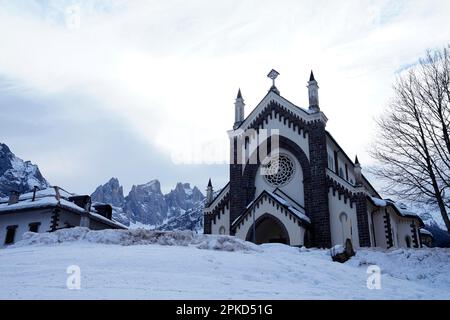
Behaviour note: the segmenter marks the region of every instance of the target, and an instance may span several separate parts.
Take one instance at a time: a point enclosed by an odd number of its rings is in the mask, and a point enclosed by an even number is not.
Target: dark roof
[[[331,139],[334,144],[339,148],[341,152],[348,161],[352,164],[354,164],[352,160],[350,158],[345,152],[344,150],[338,143],[331,134],[327,131],[326,132],[327,136]],[[363,181],[366,182],[369,187],[374,191],[377,196],[381,198],[380,194],[378,192],[372,185],[364,175],[362,174]]]
[[[293,215],[296,216],[303,225],[309,225],[311,224],[310,219],[306,214],[302,213],[304,217],[299,216],[294,210],[299,211],[293,207],[291,207],[285,203],[281,202],[278,197],[281,197],[278,195],[274,196],[274,194],[264,190],[255,200],[250,203],[242,215],[241,215],[236,219],[232,223],[232,224],[231,228],[235,228],[235,226],[243,220],[251,211],[254,206],[263,196],[267,196],[269,197],[279,205],[283,208],[288,211]]]
[[[311,70],[310,78],[309,81],[316,81],[314,77],[313,71]]]
[[[228,186],[229,186],[230,182],[228,182],[220,191],[214,198],[209,205],[210,206],[205,206],[205,208],[209,208],[211,205],[213,203],[219,198]]]
[[[237,99],[242,99],[241,89],[239,88],[237,96]]]
[[[210,178],[208,183],[208,187],[212,187],[212,185],[211,178]]]
[[[278,96],[286,101],[297,109],[302,112],[306,115],[310,115],[306,110],[296,105],[284,97],[280,95],[280,94],[273,91],[269,91],[264,97],[256,106],[257,107],[253,108],[249,115],[241,122],[237,128],[238,129],[243,125],[245,121],[249,118],[255,113],[257,108],[262,102],[270,93],[271,92],[278,94]]]
[[[360,164],[357,156],[355,158],[355,164]]]

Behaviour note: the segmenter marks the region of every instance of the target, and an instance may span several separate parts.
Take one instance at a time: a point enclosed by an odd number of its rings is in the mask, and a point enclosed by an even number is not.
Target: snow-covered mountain
[[[178,230],[190,230],[198,232],[203,232],[203,211],[205,203],[205,198],[203,200],[196,202],[193,207],[187,210],[182,213],[177,215],[173,215],[163,224],[158,227],[159,230],[167,231]]]
[[[112,178],[109,182],[97,188],[91,196],[93,201],[108,203],[112,205],[114,210],[113,215],[114,219],[124,224],[133,226],[148,226],[152,228],[159,228],[163,226],[165,230],[173,230],[169,228],[172,226],[176,229],[197,230],[201,229],[201,224],[202,211],[205,197],[196,186],[192,188],[189,183],[178,183],[173,190],[166,194],[162,194],[160,182],[157,180],[153,180],[145,184],[139,185],[134,185],[128,195],[124,198],[123,190],[117,178]]]
[[[156,226],[162,223],[168,217],[168,205],[161,190],[160,182],[157,180],[153,180],[143,185],[134,185],[125,200],[124,211],[130,219],[131,222],[139,222],[148,225]]]
[[[123,188],[120,184],[118,178],[112,178],[106,183],[98,187],[91,196],[92,201],[95,202],[107,203],[111,205],[113,209],[113,219],[125,225],[130,225],[130,220],[123,210],[123,207],[125,203],[125,200],[123,192]]]
[[[0,143],[0,197],[5,197],[9,195],[11,191],[17,191],[21,193],[30,192],[36,186],[40,189],[44,189],[50,186],[46,179],[42,175],[37,165],[32,164],[30,161],[25,161],[14,155],[6,144]]]
[[[119,185],[119,180],[116,178],[111,178],[107,183],[97,188],[92,195],[92,198],[99,202],[108,203],[114,207],[122,207],[124,203],[123,187]]]

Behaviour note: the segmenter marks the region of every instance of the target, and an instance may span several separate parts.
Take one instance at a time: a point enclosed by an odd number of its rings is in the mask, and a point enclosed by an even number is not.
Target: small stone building
[[[23,194],[12,192],[9,198],[0,199],[0,246],[10,245],[20,240],[25,232],[30,231],[38,233],[55,231],[59,229],[69,228],[79,226],[89,228],[93,230],[110,229],[126,229],[126,227],[112,219],[112,208],[109,204],[91,203],[91,197],[86,195],[82,196],[72,194],[58,187],[53,187],[43,190],[39,190],[35,189],[34,192]]]

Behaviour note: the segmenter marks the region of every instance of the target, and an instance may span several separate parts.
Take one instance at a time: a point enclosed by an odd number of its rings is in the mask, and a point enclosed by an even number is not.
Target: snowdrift
[[[380,267],[382,274],[390,276],[394,278],[408,280],[418,282],[426,282],[436,287],[450,288],[450,249],[446,248],[425,248],[421,249],[396,249],[390,250],[370,249],[358,250],[355,257],[349,260],[346,264],[350,266],[362,267],[366,267],[370,265],[376,265]]]
[[[122,246],[145,245],[149,245],[153,244],[171,246],[195,246],[200,249],[227,251],[262,251],[256,245],[230,236],[222,236],[197,234],[192,231],[158,231],[142,229],[118,230],[106,230],[94,231],[87,228],[79,227],[64,229],[49,233],[36,233],[28,232],[23,235],[23,239],[15,244],[12,248],[34,245],[50,245],[68,242],[84,241],[92,243],[122,245]]]

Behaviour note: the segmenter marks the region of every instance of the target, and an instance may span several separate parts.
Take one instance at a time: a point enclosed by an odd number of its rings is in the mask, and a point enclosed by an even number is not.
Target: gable
[[[321,113],[310,113],[306,110],[295,105],[281,96],[271,91],[270,91],[256,107],[252,111],[241,124],[237,129],[243,130],[247,130],[251,128],[256,129],[260,126],[261,120],[265,121],[268,115],[272,114],[272,109],[276,108],[278,113],[290,122],[296,122],[296,125],[300,127],[301,125],[321,119],[326,121],[326,117]],[[265,116],[261,119],[264,114]]]

